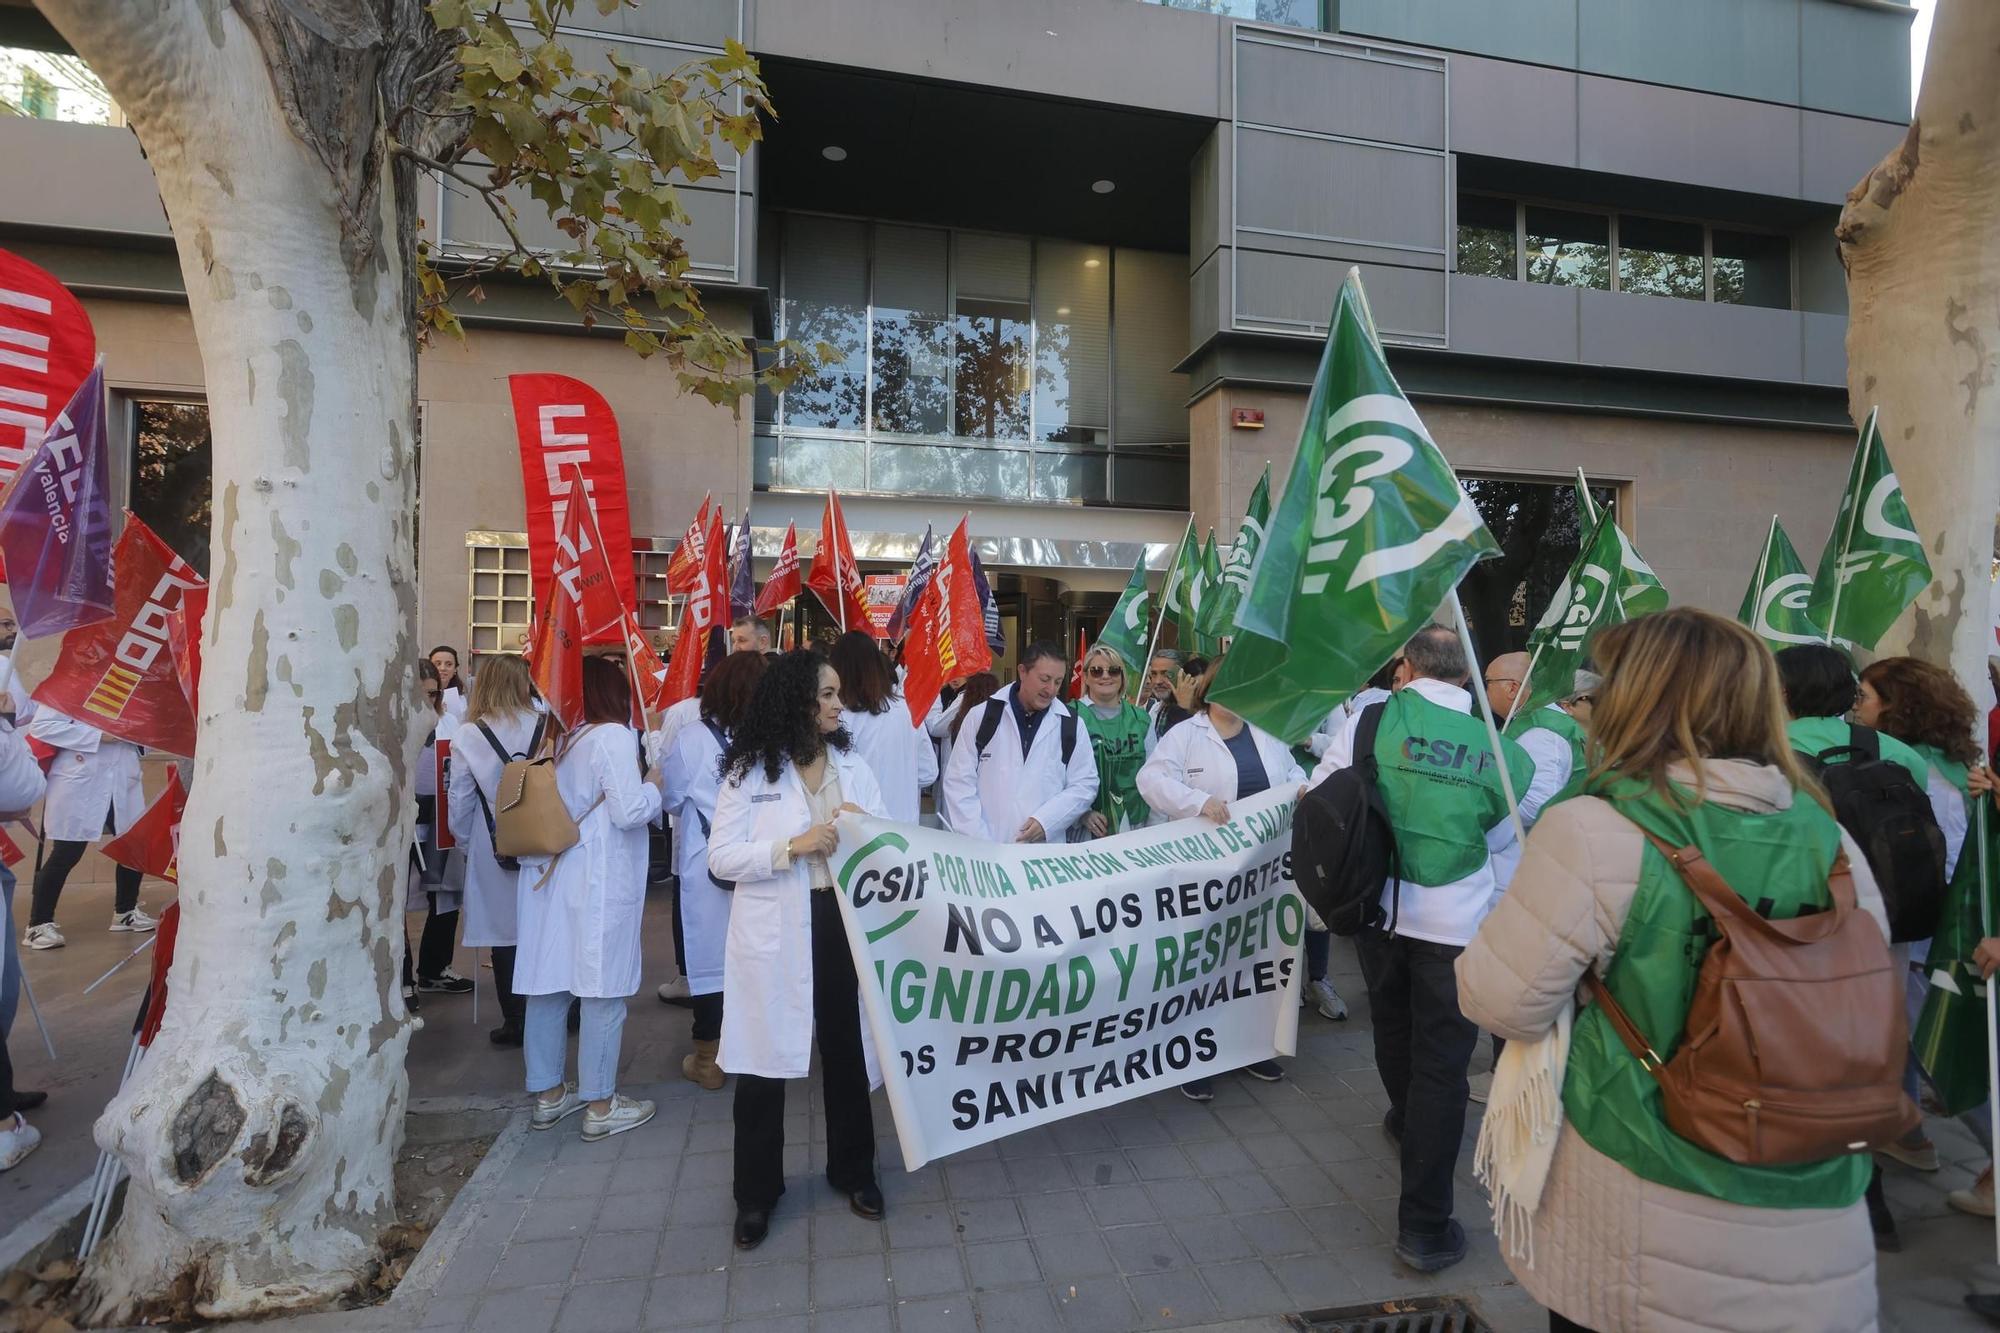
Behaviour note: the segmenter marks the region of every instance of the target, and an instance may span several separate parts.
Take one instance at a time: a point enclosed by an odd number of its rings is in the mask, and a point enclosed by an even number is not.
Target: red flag
[[[800,572],[796,538],[795,524],[789,523],[783,545],[772,572],[755,601],[754,615],[763,617],[771,614],[797,597],[801,590]]]
[[[663,709],[694,695],[700,684],[712,635],[724,632],[727,606],[726,556],[721,508],[717,505],[709,514],[709,529],[701,543],[704,556],[686,600],[666,680],[658,697],[658,706]]]
[[[985,634],[982,602],[973,580],[967,518],[954,529],[927,587],[918,600],[904,644],[904,661],[907,668],[904,691],[914,725],[921,725],[946,681],[990,669],[993,655]]]
[[[115,575],[114,612],[110,619],[66,632],[53,673],[33,692],[34,699],[119,739],[189,758],[194,754],[196,722],[180,679],[171,645],[171,620],[190,590],[207,588],[206,582],[138,518],[128,512],[125,530],[113,551]]]
[[[542,605],[557,561],[556,547],[572,496],[572,469],[581,472],[583,490],[595,507],[617,607],[636,606],[630,518],[622,451],[615,416],[600,394],[579,380],[556,374],[520,374],[509,377],[521,457],[534,601]],[[615,612],[586,637],[586,642],[617,642],[619,631]],[[587,605],[581,616],[586,625],[595,619]]]
[[[557,568],[566,568],[571,559],[580,571],[577,581],[580,621],[585,644],[602,643],[609,637],[622,641],[624,620],[632,614],[631,603],[621,601],[617,581],[617,569],[631,565],[629,552],[622,563],[613,559],[613,550],[604,538],[596,506],[586,497],[580,507],[584,511],[583,543],[573,552],[564,551],[558,541]],[[572,495],[576,492],[579,473],[571,468]]]
[[[4,829],[0,827],[0,865],[10,868],[25,859],[25,854],[21,848]]]
[[[180,912],[177,899],[161,913],[155,933],[151,980],[148,987],[146,1008],[139,1035],[139,1044],[148,1048],[156,1036],[163,1020],[168,991],[167,980],[174,956]]]
[[[0,487],[6,484],[41,443],[49,427],[90,372],[96,355],[95,332],[82,306],[52,274],[0,248]]]
[[[169,643],[177,676],[191,713],[198,717],[198,690],[201,662],[201,637],[209,591],[205,586],[185,590],[181,603],[174,611],[169,621]]]
[[[668,670],[667,664],[660,659],[636,617],[628,613],[623,626],[628,667],[634,682],[634,725],[643,729],[646,725],[646,713],[659,707],[657,701],[663,688]]]
[[[180,828],[186,800],[178,765],[169,767],[165,788],[156,799],[125,833],[104,844],[103,854],[118,864],[173,883],[177,883],[177,863]]]
[[[844,631],[858,629],[875,632],[868,613],[862,578],[857,566],[836,492],[829,490],[817,550],[804,580]]]
[[[1084,659],[1088,651],[1088,641],[1086,631],[1079,625],[1077,654],[1070,682],[1070,698],[1074,700],[1084,698]]]
[[[694,519],[670,557],[666,575],[668,595],[683,595],[690,591],[705,560],[709,519],[713,493],[705,496]]]
[[[552,716],[567,730],[583,723],[582,677],[583,637],[581,622],[581,555],[589,540],[586,534],[587,509],[582,505],[569,505],[566,510],[564,531],[557,543],[556,559],[536,631],[534,653],[531,663],[533,683],[548,705]]]

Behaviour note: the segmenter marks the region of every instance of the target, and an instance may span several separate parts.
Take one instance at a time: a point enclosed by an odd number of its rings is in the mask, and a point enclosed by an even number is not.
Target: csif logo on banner
[[[143,606],[115,646],[113,661],[85,701],[86,710],[113,721],[120,717],[133,694],[162,651],[170,650],[169,629],[172,615],[187,590],[203,586],[201,579],[177,555],[170,566],[163,571]]]
[[[1392,430],[1407,431],[1435,451],[1427,431],[1408,402],[1395,395],[1370,394],[1353,399],[1326,421],[1323,433],[1328,440],[1359,424],[1368,429],[1332,450],[1321,465],[1302,589],[1309,596],[1325,592],[1350,539],[1343,535],[1363,521],[1375,507],[1378,496],[1374,481],[1390,479],[1383,491],[1394,497],[1394,475],[1416,457],[1415,445]],[[1476,508],[1466,496],[1443,521],[1405,544],[1365,548],[1344,584],[1347,591],[1419,567],[1448,544],[1469,539],[1482,525]]]

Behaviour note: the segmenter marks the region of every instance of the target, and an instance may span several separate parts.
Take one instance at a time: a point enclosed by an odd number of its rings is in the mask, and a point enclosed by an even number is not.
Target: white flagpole
[[[1584,469],[1579,465],[1577,469],[1577,474],[1579,493],[1587,506],[1586,516],[1593,526],[1599,517],[1596,503],[1590,495]]]
[[[1500,734],[1484,686],[1483,678],[1457,587],[1453,586],[1450,598],[1460,639],[1465,649],[1471,669],[1473,692],[1488,731],[1499,779],[1518,841],[1524,844],[1527,836],[1503,750]]]
[[[1194,516],[1190,512],[1183,538],[1175,546],[1163,581],[1159,614],[1154,620],[1146,658],[1137,672],[1142,693],[1151,661],[1157,649],[1158,638],[1165,621],[1174,581],[1179,567],[1179,554],[1193,528]]]
[[[21,991],[27,1002],[42,1037],[51,1062],[56,1063],[58,1059],[51,1035],[41,1012],[25,969],[21,967],[20,972]]]
[[[1854,525],[1862,502],[1858,495],[1851,495],[1853,501],[1848,510],[1846,529],[1835,552],[1835,562],[1833,568],[1834,584],[1825,634],[1825,645],[1831,646],[1835,637],[1841,593],[1844,585],[1846,557],[1850,551]],[[1862,430],[1859,456],[1851,471],[1850,483],[1865,475],[1869,444],[1875,433],[1874,426],[1878,409],[1872,408]]]
[[[1531,655],[1529,666],[1518,686],[1502,725],[1509,725],[1514,715],[1528,691],[1529,684],[1533,677],[1535,667],[1546,644],[1546,639],[1543,644],[1537,646]],[[1481,676],[1483,686],[1483,673],[1478,671],[1480,663],[1474,662],[1475,672]]]

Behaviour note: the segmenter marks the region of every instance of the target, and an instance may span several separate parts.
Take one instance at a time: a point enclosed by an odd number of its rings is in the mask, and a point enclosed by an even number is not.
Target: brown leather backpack
[[[1827,878],[1833,909],[1782,921],[1766,920],[1729,886],[1697,846],[1674,848],[1649,833],[1648,837],[1714,919],[1719,935],[1703,959],[1679,1044],[1671,1060],[1662,1062],[1592,968],[1585,973],[1585,989],[1603,1009],[1623,1042],[1659,1082],[1667,1125],[1679,1136],[1738,1165],[1772,1166],[1805,1163],[1868,1150],[1914,1129],[1921,1117],[1901,1086],[1907,1043],[1903,982],[1875,918],[1857,908],[1852,876],[1843,852]]]

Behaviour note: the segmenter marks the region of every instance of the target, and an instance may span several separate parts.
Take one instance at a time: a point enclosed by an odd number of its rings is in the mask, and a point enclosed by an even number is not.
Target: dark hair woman
[[[448,645],[441,645],[431,650],[426,659],[438,674],[441,691],[440,700],[442,711],[459,718],[468,707],[470,682],[461,670],[458,650]]]
[[[848,631],[838,641],[828,661],[840,679],[843,706],[842,725],[851,738],[853,749],[875,775],[890,819],[915,824],[920,820],[922,790],[938,778],[936,750],[907,709],[894,672],[877,641],[862,631]]]
[[[700,725],[683,726],[661,762],[665,809],[677,816],[676,864],[679,886],[675,921],[692,1010],[694,1051],[682,1059],[682,1076],[706,1090],[720,1090],[726,1079],[716,1060],[723,1020],[724,956],[733,895],[709,874],[708,836],[715,819],[722,759],[731,736],[747,714],[768,662],[760,649],[733,652],[714,667],[700,695]]]
[[[1667,1125],[1656,1080],[1618,1037],[1602,1004],[1589,1003],[1564,1024],[1583,973],[1593,971],[1660,1050],[1682,1033],[1702,958],[1715,938],[1711,920],[1648,833],[1672,847],[1694,847],[1736,892],[1752,894],[1764,916],[1781,921],[1829,906],[1828,871],[1844,852],[1858,905],[1888,937],[1882,901],[1862,853],[1815,798],[1787,739],[1777,672],[1763,644],[1740,624],[1680,607],[1605,629],[1592,643],[1605,683],[1595,691],[1588,793],[1545,809],[1528,841],[1516,874],[1455,964],[1460,1008],[1470,1020],[1507,1041],[1488,1123],[1514,1126],[1513,1143],[1553,1142],[1552,1154],[1530,1184],[1527,1156],[1496,1140],[1498,1202],[1504,1258],[1556,1327],[1615,1331],[1654,1328],[1859,1330],[1876,1326],[1875,1254],[1861,1203],[1872,1165],[1865,1149],[1787,1165],[1739,1165],[1689,1142]],[[1560,1096],[1536,1095],[1555,1079]]]
[[[961,727],[967,715],[977,711],[978,707],[1001,689],[998,674],[988,671],[976,673],[967,678],[953,705],[953,710],[946,725],[949,744],[955,744]]]
[[[588,1106],[581,1137],[592,1142],[638,1127],[653,1117],[655,1105],[614,1091],[627,998],[638,990],[641,964],[640,936],[648,862],[647,828],[663,810],[657,773],[643,780],[636,762],[640,739],[629,724],[629,690],[623,670],[607,659],[592,656],[583,662],[584,723],[564,738],[555,766],[557,791],[578,829],[578,842],[555,858],[523,858],[517,895],[519,933],[514,985],[527,998],[524,1052],[528,1090],[536,1095],[530,1127],[545,1130]],[[573,998],[581,1002],[577,1084],[564,1083],[568,1012]]]
[[[1864,724],[1850,724],[1844,719],[1857,699],[1857,679],[1847,655],[1827,645],[1807,644],[1791,646],[1776,653],[1775,659],[1788,713],[1787,735],[1795,751],[1829,762],[1847,759],[1846,748],[1865,740],[1856,731],[1876,731]],[[1907,744],[1886,732],[1874,732],[1882,758],[1903,767],[1922,790],[1928,785],[1929,762]]]
[[[741,1249],[755,1248],[768,1232],[771,1212],[783,1190],[785,1080],[807,1077],[815,1037],[819,1045],[827,1135],[827,1180],[862,1218],[880,1219],[884,1201],[875,1177],[875,1144],[869,1088],[878,1081],[872,1045],[864,1041],[856,975],[835,896],[830,859],[837,842],[836,820],[843,813],[885,814],[875,775],[849,748],[842,721],[840,678],[818,653],[798,650],[780,657],[765,673],[722,758],[722,783],[708,845],[709,873],[735,885],[726,946],[726,987],[719,1065],[735,1076],[734,1242]]]

